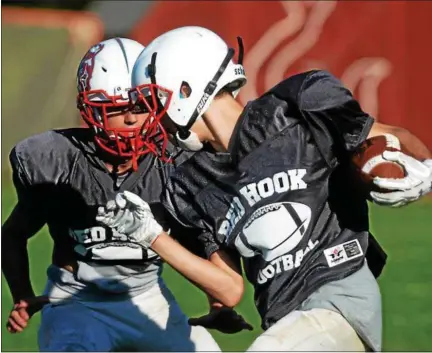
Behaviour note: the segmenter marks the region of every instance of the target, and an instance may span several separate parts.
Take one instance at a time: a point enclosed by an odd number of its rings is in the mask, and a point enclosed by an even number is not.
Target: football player
[[[177,169],[171,180],[166,204],[176,218],[191,229],[203,230],[197,240],[203,242],[210,262],[204,261],[173,242],[154,218],[148,205],[136,195],[126,192],[117,194],[115,212],[106,207],[98,211],[97,220],[155,252],[224,305],[231,306],[240,301],[242,292],[233,285],[241,273],[238,258],[242,258],[246,277],[254,286],[256,306],[261,316],[264,333],[250,346],[249,351],[360,351],[381,349],[381,297],[376,280],[386,259],[369,233],[368,210],[365,196],[353,181],[350,154],[367,138],[383,134],[403,145],[415,158],[400,152],[384,152],[383,158],[401,164],[408,175],[400,180],[377,178],[373,182],[390,193],[371,192],[372,200],[384,205],[401,206],[418,199],[432,189],[432,154],[421,141],[406,130],[377,123],[367,114],[340,81],[326,71],[316,70],[291,76],[243,108],[235,99],[236,92],[246,81],[240,51],[238,65],[232,59],[235,52],[216,34],[201,27],[183,27],[166,33],[154,40],[140,55],[133,70],[131,98],[137,104],[153,101],[153,124],[148,131],[152,133],[160,121],[181,147],[198,152]],[[233,279],[228,282],[224,279],[227,273]]]
[[[167,164],[155,156],[145,138],[149,113],[144,104],[130,110],[128,91],[131,85],[131,73],[136,59],[144,47],[136,41],[123,38],[114,38],[98,43],[88,51],[80,63],[77,75],[78,96],[77,103],[81,115],[89,127],[49,131],[23,140],[14,147],[10,155],[18,201],[12,213],[2,227],[2,269],[10,288],[15,303],[7,324],[8,331],[14,333],[24,331],[32,315],[42,308],[42,319],[39,331],[39,347],[41,351],[102,351],[125,350],[150,351],[221,351],[212,337],[203,327],[190,327],[186,317],[161,279],[162,261],[154,252],[129,241],[126,236],[101,225],[94,221],[98,205],[104,205],[120,191],[131,190],[149,203],[156,218],[165,227],[176,228],[175,222],[164,213],[160,198],[163,186],[174,165]],[[30,281],[27,240],[38,232],[46,223],[54,243],[52,262],[47,271],[48,279],[44,296],[36,297]]]

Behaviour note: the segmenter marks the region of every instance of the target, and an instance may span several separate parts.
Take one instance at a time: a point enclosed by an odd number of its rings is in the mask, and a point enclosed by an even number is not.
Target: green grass
[[[2,134],[2,169],[6,166],[10,149],[20,140],[30,135],[44,131],[54,127],[70,126],[79,122],[79,115],[76,109],[75,99],[76,95],[75,74],[81,57],[85,52],[81,45],[72,45],[69,33],[66,27],[58,29],[7,24],[2,24],[2,63],[3,71],[1,80],[3,94],[2,99],[2,128],[8,133]]]
[[[384,322],[384,350],[432,351],[432,313],[431,299],[432,287],[432,270],[430,252],[432,248],[432,202],[421,202],[402,209],[395,210],[373,206],[371,218],[372,226],[375,234],[389,254],[389,262],[380,280],[380,284],[383,296]],[[207,308],[205,296],[170,268],[165,266],[164,277],[186,315],[194,316],[205,313]],[[259,318],[253,304],[253,295],[249,285],[246,295],[238,309],[255,327],[254,331],[231,335],[225,335],[212,331],[212,333],[224,351],[244,351],[257,335],[261,333]],[[46,278],[45,270],[49,262],[52,244],[45,229],[30,241],[31,275],[34,287],[38,293],[42,292]],[[40,314],[33,317],[27,330],[19,335],[11,335],[2,329],[2,351],[22,351],[37,350],[37,330],[40,320]],[[15,195],[9,184],[4,184],[2,188],[2,223],[15,203]],[[11,296],[2,276],[2,325],[6,322],[11,303]]]

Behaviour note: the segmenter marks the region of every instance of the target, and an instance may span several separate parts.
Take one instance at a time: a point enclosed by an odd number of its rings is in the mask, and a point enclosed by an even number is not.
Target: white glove
[[[386,193],[382,193],[373,191],[370,194],[374,202],[380,205],[395,207],[400,207],[417,200],[422,196],[432,191],[432,159],[421,162],[410,156],[398,151],[386,151],[382,154],[384,159],[398,163],[406,170],[406,177],[398,179],[375,177],[373,181],[378,187],[390,191]]]
[[[127,236],[129,240],[139,243],[145,248],[149,248],[160,234],[163,232],[163,229],[155,219],[148,204],[137,195],[127,191],[116,195],[115,201],[109,201],[105,207],[99,207],[96,220],[119,233]]]

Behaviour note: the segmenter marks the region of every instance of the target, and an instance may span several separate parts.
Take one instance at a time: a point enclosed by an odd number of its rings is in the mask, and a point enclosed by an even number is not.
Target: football
[[[385,160],[382,156],[383,151],[403,151],[403,149],[398,138],[390,134],[385,134],[368,139],[362,143],[352,156],[352,160],[356,173],[364,187],[365,191],[369,192],[380,189],[373,184],[373,178],[378,176],[384,178],[405,178],[405,172],[404,168],[395,162]]]

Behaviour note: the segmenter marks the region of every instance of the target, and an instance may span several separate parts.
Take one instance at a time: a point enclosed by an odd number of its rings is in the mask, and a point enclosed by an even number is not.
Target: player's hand
[[[400,152],[385,151],[382,156],[387,160],[395,162],[401,165],[406,170],[406,177],[398,179],[375,177],[373,183],[382,189],[388,190],[390,192],[371,192],[372,199],[375,203],[386,206],[396,207],[400,207],[417,200],[422,196],[432,191],[432,160],[428,160],[421,162],[412,157]]]
[[[11,333],[19,333],[23,331],[27,326],[30,319],[34,314],[42,309],[44,305],[48,304],[49,300],[47,296],[38,296],[33,298],[23,299],[18,302],[19,303],[14,304],[13,308],[10,313],[7,324],[6,323],[7,330]]]
[[[190,318],[188,322],[192,326],[202,326],[209,329],[215,329],[223,333],[230,334],[238,333],[243,330],[253,330],[253,328],[250,324],[246,322],[242,316],[237,313],[234,309],[226,307],[220,307],[218,308],[212,308],[209,313],[205,315],[198,318]]]
[[[117,194],[115,201],[109,201],[105,207],[99,207],[96,219],[99,222],[113,229],[119,233],[127,236],[131,241],[136,242],[148,249],[159,235],[163,232],[163,228],[159,224],[154,218],[149,205],[137,195],[127,191],[124,192]]]

